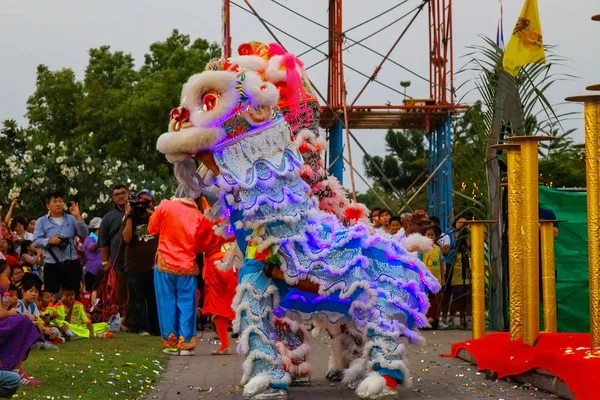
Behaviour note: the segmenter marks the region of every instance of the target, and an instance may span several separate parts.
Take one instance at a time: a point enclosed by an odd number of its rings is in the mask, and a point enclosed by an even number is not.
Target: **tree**
[[[43,197],[46,192],[57,188],[63,189],[68,197],[81,202],[82,210],[102,214],[110,205],[109,188],[116,183],[127,183],[133,191],[148,187],[162,198],[172,196],[175,186],[171,169],[163,155],[156,151],[156,139],[167,129],[169,111],[180,104],[181,88],[191,75],[203,71],[208,60],[221,56],[219,46],[201,39],[195,41],[175,30],[165,41],[153,43],[140,68],[136,69],[133,56],[104,46],[89,50],[89,61],[82,81],[78,81],[72,69],[53,71],[43,64],[38,67],[36,77],[36,89],[27,102],[28,127],[22,129],[13,121],[5,121],[0,136],[0,150],[2,157],[0,164],[0,197],[2,203],[19,195],[23,201],[21,212],[39,215],[45,212]]]
[[[67,139],[73,137],[73,132],[79,123],[78,114],[83,97],[83,85],[77,81],[74,72],[67,68],[57,71],[51,71],[45,64],[37,67],[36,89],[33,95],[28,98],[26,116],[29,122],[29,127],[35,131],[36,140],[47,142]]]
[[[374,180],[382,189],[391,192],[392,188],[385,178],[378,171],[374,164],[378,166],[384,173],[394,187],[402,192],[406,191],[418,178],[422,178],[427,170],[428,165],[427,156],[427,144],[424,131],[418,130],[395,131],[390,129],[387,133],[385,138],[388,154],[383,158],[379,156],[372,156],[366,155],[363,160],[367,176]]]
[[[133,165],[141,165],[164,179],[171,175],[170,167],[161,154],[156,151],[156,139],[167,129],[169,112],[180,103],[181,88],[190,76],[203,70],[209,60],[220,56],[220,50],[217,44],[198,39],[192,42],[189,36],[175,31],[163,42],[153,43],[140,68],[136,70],[133,56],[119,51],[112,51],[108,45],[89,50],[89,60],[83,81],[77,81],[72,70],[51,71],[44,64],[38,67],[35,92],[28,98],[27,117],[37,142],[43,145],[63,141],[68,147],[72,144],[85,150],[91,157],[94,152],[101,151],[104,156],[127,161]]]
[[[486,181],[486,155],[488,144],[488,140],[481,101],[477,101],[464,115],[454,121],[453,127],[452,150],[453,178],[453,205],[455,216],[467,214],[477,216],[483,220],[487,214],[487,205],[488,193]]]
[[[146,188],[152,189],[158,198],[167,198],[173,194],[174,182],[172,177],[164,178],[158,177],[151,171],[146,170],[145,165],[133,165],[111,157],[104,157],[101,152],[89,153],[82,148],[62,141],[58,143],[50,142],[44,145],[35,142],[27,130],[16,128],[17,135],[10,139],[2,134],[2,146],[4,161],[1,168],[10,172],[2,175],[8,177],[0,187],[0,198],[11,200],[17,197],[21,198],[22,204],[18,214],[24,213],[37,216],[45,212],[44,196],[50,191],[62,190],[67,199],[80,202],[81,209],[90,215],[102,215],[110,209],[111,198],[110,193],[114,184],[123,183],[134,191]],[[18,143],[18,146],[4,150],[7,143]]]

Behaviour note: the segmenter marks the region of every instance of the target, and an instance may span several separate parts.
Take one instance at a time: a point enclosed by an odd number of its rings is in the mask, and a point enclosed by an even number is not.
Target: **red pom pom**
[[[382,375],[386,383],[386,386],[393,389],[396,388],[398,383],[396,379],[391,377],[387,375]]]
[[[311,146],[307,143],[305,141],[299,148],[299,150],[301,154],[309,152],[313,151],[312,150]]]
[[[365,213],[363,209],[361,207],[354,204],[350,205],[344,209],[344,216],[347,222],[348,221],[357,221],[365,217]]]
[[[253,49],[251,44],[249,43],[243,43],[245,44],[241,44],[238,48],[238,54],[241,56],[254,55],[254,49]]]
[[[170,120],[174,120],[178,122],[186,122],[189,118],[190,114],[188,110],[184,107],[179,107],[171,110],[169,117]]]

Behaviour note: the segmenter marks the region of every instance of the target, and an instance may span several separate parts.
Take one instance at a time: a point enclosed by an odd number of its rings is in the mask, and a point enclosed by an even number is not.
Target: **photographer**
[[[125,249],[125,270],[130,294],[128,312],[129,317],[128,328],[144,336],[160,334],[156,301],[153,270],[155,257],[158,245],[158,238],[148,233],[148,225],[150,217],[154,211],[154,202],[150,190],[142,190],[136,194],[135,199],[128,201],[125,206],[125,217],[123,223],[122,236],[123,240],[127,245]]]
[[[78,287],[82,274],[82,266],[78,260],[74,241],[75,237],[85,238],[88,234],[88,227],[81,217],[78,203],[72,201],[69,209],[70,215],[64,212],[65,204],[61,193],[55,192],[49,194],[46,199],[46,206],[49,212],[46,216],[41,217],[37,220],[34,231],[34,247],[43,248],[45,264],[44,272],[45,288],[54,294],[58,294],[61,286]]]

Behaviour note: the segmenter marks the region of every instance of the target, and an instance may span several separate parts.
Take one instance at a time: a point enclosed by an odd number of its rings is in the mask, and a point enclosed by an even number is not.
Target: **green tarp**
[[[556,281],[558,330],[562,332],[589,332],[589,299],[587,249],[586,193],[582,192],[574,192],[562,191],[540,186],[539,191],[540,206],[553,211],[559,220],[567,220],[559,223],[559,234],[555,242],[555,264],[557,272],[557,283]]]

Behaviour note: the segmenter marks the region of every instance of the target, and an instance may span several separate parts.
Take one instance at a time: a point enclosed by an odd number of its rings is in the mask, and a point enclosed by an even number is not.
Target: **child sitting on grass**
[[[57,350],[58,348],[48,341],[51,341],[56,344],[64,343],[63,339],[59,337],[60,331],[54,327],[48,327],[41,318],[40,312],[36,304],[41,284],[36,280],[23,280],[23,290],[22,299],[18,300],[17,313],[27,315],[38,329],[41,335],[40,339],[32,346],[32,349],[44,349]]]
[[[20,292],[19,288],[14,285],[10,284],[10,285],[7,292],[9,293],[9,306],[7,311],[15,309],[18,305],[19,298],[20,296]]]
[[[13,371],[18,373],[22,385],[27,385],[40,386],[42,382],[33,378],[28,376],[22,369],[22,365],[31,347],[39,337],[39,332],[32,323],[26,316],[17,314],[15,309],[8,311],[4,308],[2,300],[0,302],[0,371]],[[3,292],[9,285],[10,270],[5,260],[0,260],[0,292]]]
[[[112,334],[109,330],[108,324],[104,322],[93,324],[86,312],[82,303],[75,300],[75,289],[70,287],[64,287],[62,290],[62,299],[55,304],[53,308],[57,314],[50,322],[51,326],[55,326],[70,340],[82,338],[111,338]]]

